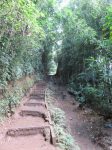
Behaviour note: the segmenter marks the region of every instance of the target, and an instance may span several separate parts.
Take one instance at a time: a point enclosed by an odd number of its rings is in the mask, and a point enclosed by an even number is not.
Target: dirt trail
[[[49,125],[47,110],[45,106],[45,94],[44,96],[45,88],[45,83],[40,82],[40,83],[34,86],[31,90],[29,95],[27,95],[21,103],[20,107],[17,109],[15,115],[10,118],[0,126],[0,150],[56,150],[56,148],[51,144],[50,143],[51,138],[50,127],[50,123]]]
[[[98,129],[97,128],[98,124],[102,125],[101,124],[101,120],[97,115],[96,117],[94,113],[93,115],[91,109],[87,108],[83,110],[79,110],[79,106],[78,108],[79,103],[73,100],[75,99],[70,95],[68,94],[66,89],[62,87],[55,86],[55,105],[63,110],[64,110],[66,117],[67,121],[67,125],[70,131],[70,132],[74,138],[77,142],[81,150],[101,150],[104,148],[99,147],[98,144],[93,143],[95,142],[91,142],[95,140],[95,134],[97,135],[98,130],[102,127],[100,125]],[[110,129],[106,129],[106,133],[109,132],[111,132],[112,134],[112,130]],[[106,148],[105,150],[107,150]],[[110,148],[109,150],[111,150]]]
[[[46,84],[41,82],[39,84],[34,86],[26,97],[24,97],[19,108],[16,109],[16,113],[10,118],[6,120],[3,124],[0,125],[0,150],[57,150],[57,148],[53,146],[50,142],[51,138],[50,127],[45,101],[45,94],[44,96]],[[96,116],[92,112],[91,110],[86,108],[86,109],[81,110],[77,109],[79,104],[75,101],[74,103],[74,98],[68,94],[66,89],[62,87],[52,85],[52,91],[54,87],[55,95],[54,94],[55,101],[55,105],[63,110],[64,110],[66,116],[68,129],[74,138],[77,142],[81,150],[103,150],[97,145],[92,142],[90,142],[95,140],[95,135],[97,135],[98,137],[99,131],[97,130],[101,129],[102,120]],[[112,129],[107,129],[106,128],[105,133],[112,133]],[[98,129],[97,128],[98,125],[100,125]]]

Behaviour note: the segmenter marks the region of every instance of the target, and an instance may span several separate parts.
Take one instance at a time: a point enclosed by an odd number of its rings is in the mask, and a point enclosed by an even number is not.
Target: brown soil
[[[54,92],[55,90],[55,96],[54,94],[55,100],[55,106],[56,106],[62,109],[65,113],[67,121],[67,125],[72,135],[77,142],[81,150],[104,150],[102,149],[108,150],[112,150],[112,128],[104,128],[104,124],[105,122],[103,118],[103,117],[97,115],[92,109],[84,107],[81,109],[79,108],[79,104],[78,102],[74,100],[73,96],[69,95],[66,89],[55,85]]]
[[[47,120],[48,114],[45,105],[43,94],[45,90],[45,83],[41,83],[37,86],[35,85],[30,91],[28,95],[24,97],[19,108],[17,108],[15,114],[11,117],[6,119],[5,123],[0,124],[0,150],[56,150],[57,148],[53,146],[50,142],[50,132],[49,123],[48,118]],[[55,101],[55,105],[63,110],[64,110],[66,116],[67,122],[67,124],[69,131],[77,142],[81,150],[112,150],[112,129],[110,128],[104,128],[104,124],[105,122],[102,117],[97,115],[94,111],[90,109],[85,107],[86,108],[79,109],[79,103],[75,101],[73,97],[67,93],[67,91],[65,88],[53,85],[52,88],[52,91],[54,87],[55,95],[54,94]],[[99,147],[99,146],[99,145],[103,147]]]
[[[43,90],[45,90],[45,84],[44,86],[41,82],[39,86],[39,83],[38,86],[34,86],[30,91],[32,91],[25,97],[24,97],[19,108],[18,107],[14,115],[6,120],[5,122],[0,125],[0,150],[56,150],[56,146],[55,148],[51,143],[50,126],[49,121],[44,118],[45,116],[47,119],[47,110],[45,106],[45,100],[43,96],[42,100],[38,100],[34,99],[32,100],[30,99],[30,95],[32,95],[36,87],[37,92],[39,88],[39,90],[38,94],[39,96],[39,93],[43,93]],[[22,113],[24,112],[23,116],[19,114]],[[26,103],[30,105],[25,106]],[[30,104],[31,102],[31,106]],[[39,106],[38,104],[39,102]]]

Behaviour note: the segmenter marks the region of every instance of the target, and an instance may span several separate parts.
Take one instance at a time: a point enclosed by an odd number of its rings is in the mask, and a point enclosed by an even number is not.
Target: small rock
[[[78,136],[79,135],[82,133],[78,132]]]
[[[107,123],[103,126],[106,128],[112,128],[112,123]]]
[[[69,119],[72,120],[72,118]]]
[[[72,105],[76,105],[76,103],[74,102],[72,102]]]
[[[111,147],[110,145],[109,150],[112,150],[112,146]]]

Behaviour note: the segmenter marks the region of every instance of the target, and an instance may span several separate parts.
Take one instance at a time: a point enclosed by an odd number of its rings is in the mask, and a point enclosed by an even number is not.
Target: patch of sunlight
[[[53,60],[51,61],[50,61],[48,65],[49,67],[48,75],[55,75],[57,71],[58,64]]]
[[[70,0],[63,0],[60,5],[60,9],[62,9],[67,6]]]

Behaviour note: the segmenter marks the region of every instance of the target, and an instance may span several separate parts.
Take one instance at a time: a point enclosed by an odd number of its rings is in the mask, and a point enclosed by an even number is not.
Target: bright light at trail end
[[[68,4],[70,0],[63,0],[61,4],[60,3],[60,8],[66,7]]]

